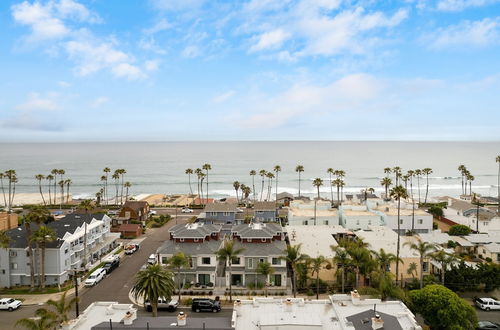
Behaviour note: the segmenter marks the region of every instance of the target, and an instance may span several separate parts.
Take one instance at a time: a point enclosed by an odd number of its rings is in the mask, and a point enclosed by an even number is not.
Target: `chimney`
[[[187,315],[183,312],[179,312],[179,314],[177,316],[177,326],[186,326],[187,319]]]
[[[134,310],[130,311],[127,311],[126,315],[124,316],[123,321],[124,325],[132,325],[134,320],[137,318],[136,311]]]
[[[293,303],[291,299],[292,298],[288,298],[285,300],[284,307],[284,311],[287,312],[292,312],[292,307]]]
[[[355,288],[352,292],[351,290],[351,298],[352,302],[354,305],[358,304],[360,300],[360,296],[357,290]]]
[[[374,315],[376,316],[371,318],[372,322],[372,329],[375,330],[379,329],[383,329],[384,325],[384,321],[383,320],[378,313]]]

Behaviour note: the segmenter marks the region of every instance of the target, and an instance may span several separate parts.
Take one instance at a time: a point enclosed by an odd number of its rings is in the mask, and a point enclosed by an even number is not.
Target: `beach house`
[[[275,222],[277,219],[277,206],[275,202],[263,201],[265,202],[255,202],[254,205],[253,209],[254,213],[254,221],[261,222]]]
[[[380,214],[370,210],[366,205],[347,204],[339,207],[339,211],[340,225],[341,225],[350,230],[357,230],[361,229],[366,230],[370,226],[381,226],[385,225],[383,218]]]
[[[233,224],[239,221],[244,221],[243,217],[237,219],[237,214],[239,210],[236,203],[212,203],[206,205],[203,213],[205,222],[209,223],[226,224]]]
[[[69,279],[70,269],[80,269],[97,261],[104,255],[117,246],[116,242],[120,234],[110,232],[111,220],[106,214],[88,214],[84,215],[70,214],[58,221],[49,222],[47,226],[55,231],[57,239],[46,244],[45,271],[47,285],[61,285]],[[11,239],[8,249],[0,249],[0,287],[10,287],[30,284],[30,259],[28,253],[28,239],[26,230],[24,226],[14,229],[8,230],[7,234]],[[35,275],[40,272],[38,259],[38,254],[35,254]],[[32,231],[36,230],[37,224],[31,224]]]
[[[184,253],[188,257],[189,263],[189,267],[181,268],[181,280],[183,284],[194,285],[200,285],[213,287],[215,284],[218,261],[215,255],[222,245],[221,231],[222,225],[217,224],[193,223],[191,224],[179,224],[172,227],[169,231],[169,238],[163,245],[158,248],[156,252],[162,265],[168,265],[171,257],[180,252]]]
[[[117,225],[125,223],[129,223],[130,220],[134,220],[141,221],[144,226],[149,217],[149,213],[150,209],[149,203],[146,201],[126,201],[120,210],[119,217],[115,220],[117,221]]]
[[[400,234],[404,234],[411,231],[414,233],[430,233],[433,229],[433,216],[425,211],[414,206],[410,203],[402,203],[399,212],[399,226]],[[397,205],[391,204],[382,204],[377,203],[373,204],[369,204],[370,210],[381,216],[383,223],[393,230],[397,232],[398,228],[398,210]]]
[[[317,201],[297,200],[293,200],[288,208],[288,225],[339,225],[339,216],[337,210],[332,208],[330,202],[321,200]]]

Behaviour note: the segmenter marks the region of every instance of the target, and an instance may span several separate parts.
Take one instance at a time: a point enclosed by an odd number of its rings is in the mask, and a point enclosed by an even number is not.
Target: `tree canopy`
[[[449,235],[454,236],[458,236],[469,235],[471,231],[471,230],[468,226],[460,224],[456,224],[456,225],[451,226],[448,232]]]

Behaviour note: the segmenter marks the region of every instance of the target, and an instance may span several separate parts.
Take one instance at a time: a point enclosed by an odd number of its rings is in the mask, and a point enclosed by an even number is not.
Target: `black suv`
[[[106,274],[110,274],[113,270],[119,266],[120,261],[121,260],[117,257],[112,260],[106,260],[104,265],[102,267],[106,272]]]
[[[204,298],[194,298],[192,302],[192,311],[197,312],[205,311],[212,312],[219,312],[221,309],[220,302],[212,299]]]

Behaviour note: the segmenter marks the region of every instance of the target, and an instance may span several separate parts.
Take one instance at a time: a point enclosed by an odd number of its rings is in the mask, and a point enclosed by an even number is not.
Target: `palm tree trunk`
[[[35,273],[34,266],[35,268],[34,259],[33,250],[31,242],[28,242],[28,249],[30,264],[30,286],[31,290],[33,290],[35,286]],[[32,233],[31,229],[31,225],[29,222],[25,222],[25,224],[26,234],[28,238],[31,237]]]
[[[397,235],[398,233],[397,240],[397,245],[396,264],[396,284],[398,283],[399,277],[399,272],[400,244],[400,196],[398,199],[398,209],[397,216],[398,214],[397,221],[397,231],[398,229]]]
[[[342,277],[341,279],[342,285],[342,293],[345,293],[345,265],[342,265],[342,275],[341,273]]]
[[[157,307],[158,301],[157,297],[156,299],[151,299],[152,313],[153,317],[157,317],[158,305]]]
[[[339,206],[340,204],[340,186],[337,186],[337,200]]]
[[[124,181],[124,174],[121,174],[121,184],[120,199],[120,204],[123,204],[123,197]]]
[[[41,195],[43,203],[44,203],[45,206],[46,204],[46,202],[43,195],[41,183],[41,180],[39,180],[39,191]]]
[[[299,192],[299,197],[301,197],[301,173],[299,170],[299,189],[298,194]]]
[[[319,201],[320,197],[319,184],[317,187],[317,193],[318,197],[317,197]]]
[[[208,190],[209,181],[208,168],[206,171],[206,202],[208,205],[208,200],[209,188]]]
[[[4,203],[4,205],[7,209],[7,204],[5,191],[3,182],[3,178],[4,177],[0,176],[0,183],[3,195]],[[500,175],[500,172],[499,173]]]
[[[418,197],[419,205],[421,201],[420,186],[420,176],[417,176],[417,180],[418,192]]]
[[[261,189],[260,201],[262,201],[263,194],[264,184],[264,176],[262,176],[262,180]]]
[[[316,298],[318,301],[319,297],[319,269],[316,276]]]
[[[8,211],[12,210],[11,209],[11,204],[12,204],[11,200],[11,196],[12,182],[11,178],[9,177],[8,195]]]
[[[188,178],[190,191],[191,196],[193,193],[191,183],[191,179],[190,178],[191,174],[188,174]]]
[[[232,265],[230,261],[229,264],[229,290],[230,298],[230,302],[232,302]]]
[[[125,203],[128,199],[129,191],[129,187],[126,187],[126,190]]]
[[[180,305],[181,302],[181,282],[180,273],[180,269],[179,267],[177,272],[178,280],[177,278],[178,282],[178,299]]]
[[[429,185],[429,180],[428,175],[427,173],[426,180],[426,192],[424,202],[424,204],[426,204],[428,195]]]
[[[69,203],[69,195],[70,183],[67,184],[66,195],[66,203]]]
[[[420,289],[424,288],[423,287],[423,257],[421,257],[420,260],[420,271],[421,269],[420,276]]]
[[[48,186],[49,202],[49,204],[52,204],[51,188],[51,183],[49,180]]]
[[[43,278],[44,275],[42,271],[43,265],[41,248],[39,244],[37,244],[36,250],[37,254],[38,264],[38,285],[39,289],[41,286],[42,288]]]
[[[252,177],[252,182],[253,194],[254,198],[253,199],[255,204],[256,198],[255,184],[254,180],[255,182],[254,174]]]
[[[275,192],[276,190],[275,195],[275,200],[277,203],[278,189],[278,172],[276,172],[276,185]]]
[[[331,200],[332,205],[333,203],[333,182],[332,184],[331,172],[329,176],[330,180],[330,184]]]

